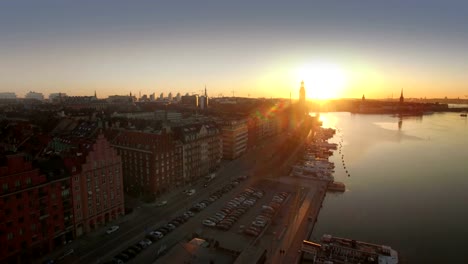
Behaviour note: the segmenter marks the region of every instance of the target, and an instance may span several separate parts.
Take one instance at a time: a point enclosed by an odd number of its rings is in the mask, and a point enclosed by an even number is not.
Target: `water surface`
[[[468,240],[468,121],[457,113],[438,113],[417,117],[403,117],[384,115],[361,115],[346,113],[326,113],[321,115],[324,127],[333,127],[339,130],[331,142],[342,143],[341,155],[337,150],[331,159],[336,165],[335,179],[346,183],[347,191],[343,194],[328,194],[324,203],[311,239],[319,239],[323,233],[376,243],[389,245],[398,250],[407,263],[468,263],[468,255],[465,250]],[[347,176],[346,169],[351,176]]]

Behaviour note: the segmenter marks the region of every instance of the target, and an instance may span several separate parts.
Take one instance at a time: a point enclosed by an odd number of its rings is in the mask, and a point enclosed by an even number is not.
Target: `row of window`
[[[3,191],[6,192],[9,190],[9,184],[7,183],[3,183],[2,186]],[[29,177],[25,179],[24,184],[28,185],[28,186],[32,184],[32,179]],[[14,186],[16,189],[20,187],[21,186],[21,182],[20,180],[16,180],[14,184]]]

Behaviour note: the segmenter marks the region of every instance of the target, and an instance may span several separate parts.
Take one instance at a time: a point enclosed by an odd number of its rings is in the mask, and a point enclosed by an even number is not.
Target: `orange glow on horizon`
[[[302,66],[298,69],[296,78],[304,81],[306,90],[306,95],[308,99],[329,99],[342,97],[342,93],[348,84],[348,73],[343,68],[336,64],[326,63],[313,63]]]

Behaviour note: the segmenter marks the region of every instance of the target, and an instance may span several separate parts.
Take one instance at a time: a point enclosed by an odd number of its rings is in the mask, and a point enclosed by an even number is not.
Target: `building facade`
[[[218,124],[221,128],[223,148],[223,159],[233,160],[239,157],[245,152],[247,148],[248,136],[248,131],[247,120],[242,118],[237,119],[230,119],[218,121]]]
[[[176,186],[183,184],[182,169],[182,145],[174,140],[171,134],[165,131],[159,133],[155,133],[138,131],[119,131],[119,134],[113,139],[112,144],[117,149],[118,153],[122,158],[122,168],[125,191],[136,195],[154,197],[167,191]]]
[[[20,154],[4,156],[1,161],[0,170],[0,223],[0,263],[30,263],[34,259],[73,239],[73,216],[71,210],[70,179],[65,172],[63,164],[52,159],[42,166],[47,170],[43,171],[38,167],[33,166],[32,162],[28,161],[24,155]]]
[[[73,200],[74,223],[75,235],[77,237],[90,232],[124,215],[124,199],[122,169],[122,164],[121,157],[117,154],[117,150],[113,148],[104,136],[100,134],[95,141],[87,142],[81,142],[80,147],[76,149],[65,159],[68,168],[71,172],[71,185]]]
[[[176,138],[182,142],[182,155],[183,177],[183,183],[187,184],[216,170],[219,166],[222,155],[222,140],[220,131],[215,123],[211,122],[210,123],[194,124],[187,125],[180,127],[174,129]]]

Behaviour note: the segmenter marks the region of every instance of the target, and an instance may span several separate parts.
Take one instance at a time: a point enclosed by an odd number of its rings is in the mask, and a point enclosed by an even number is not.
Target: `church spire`
[[[304,80],[303,82],[302,80],[301,85],[299,93],[299,100],[301,104],[304,104],[305,102],[305,95]]]
[[[404,103],[403,89],[401,89],[401,93],[399,101],[401,102],[399,103]]]

